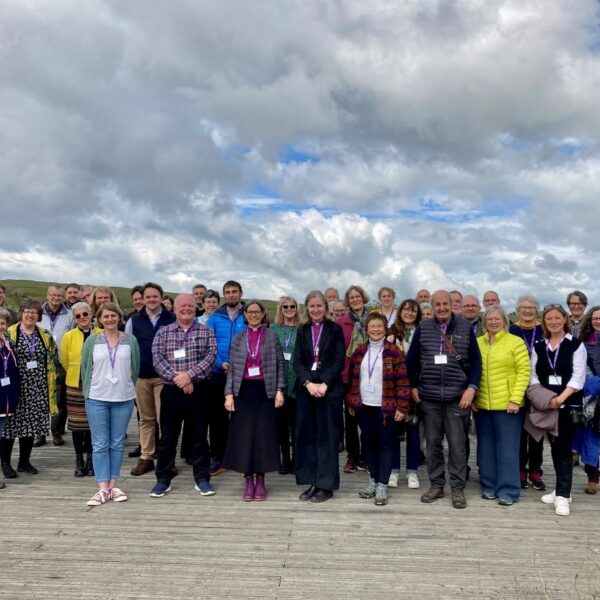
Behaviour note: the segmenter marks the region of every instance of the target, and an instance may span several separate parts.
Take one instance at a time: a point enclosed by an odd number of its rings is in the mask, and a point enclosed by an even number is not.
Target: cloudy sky
[[[372,293],[381,285],[392,285],[402,298],[422,287],[451,287],[478,294],[495,287],[508,305],[522,292],[535,292],[543,302],[563,299],[567,291],[578,287],[600,302],[600,146],[600,4],[595,0],[404,0],[199,1],[103,0],[2,0],[0,23],[0,196],[3,205],[0,278],[53,279],[129,286],[152,278],[172,290],[188,290],[196,281],[219,287],[226,278],[240,279],[247,295],[272,298],[289,291],[301,297],[310,289],[361,283]]]

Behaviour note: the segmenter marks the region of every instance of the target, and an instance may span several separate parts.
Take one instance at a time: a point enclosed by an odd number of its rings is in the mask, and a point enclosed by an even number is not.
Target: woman
[[[378,292],[378,298],[380,306],[371,312],[378,312],[386,317],[387,329],[390,330],[396,318],[395,292],[391,287],[381,287]]]
[[[1,440],[7,418],[14,413],[18,403],[20,382],[16,356],[13,350],[13,344],[6,332],[12,317],[11,313],[6,309],[2,307],[0,311],[0,407],[0,438]],[[0,490],[5,487],[4,482],[0,481]]]
[[[197,318],[198,323],[206,324],[209,317],[219,308],[220,302],[220,296],[218,292],[214,290],[210,289],[205,292],[203,300],[204,314]]]
[[[8,328],[9,339],[14,340],[13,350],[16,357],[20,383],[20,391],[19,402],[14,413],[6,421],[3,439],[0,444],[0,455],[4,476],[8,479],[17,477],[17,473],[11,465],[11,457],[15,438],[19,437],[19,458],[17,471],[37,475],[37,470],[29,461],[35,437],[47,435],[49,426],[49,415],[57,414],[58,388],[57,382],[58,366],[57,348],[50,332],[36,325],[42,315],[42,305],[35,300],[27,299],[21,303],[19,318],[19,322]]]
[[[93,467],[99,490],[87,503],[88,506],[98,506],[110,500],[120,502],[128,500],[126,494],[116,486],[122,464],[124,443],[127,427],[133,410],[135,394],[135,384],[139,371],[140,359],[138,343],[135,337],[130,334],[119,331],[119,327],[122,322],[123,314],[119,306],[111,301],[102,304],[96,316],[96,320],[103,328],[103,333],[92,333],[84,343],[81,365],[83,395],[91,433],[93,452]]]
[[[301,501],[322,502],[331,498],[334,490],[339,489],[339,469],[338,446],[341,424],[343,393],[342,373],[345,362],[345,346],[344,335],[340,326],[330,320],[326,298],[321,291],[311,291],[305,299],[306,314],[303,324],[299,326],[292,361],[297,380],[295,392],[297,403],[296,450],[296,483],[310,485],[299,497]]]
[[[583,320],[585,311],[588,303],[588,298],[584,293],[578,290],[572,291],[574,292],[569,293],[566,299],[567,305],[571,312],[570,317],[569,316],[572,335],[577,338],[579,337],[579,330]]]
[[[433,308],[431,304],[429,303],[423,302],[425,303],[420,303],[419,308],[420,306],[422,316],[422,320],[425,320],[433,318]]]
[[[93,292],[90,304],[92,311],[92,315],[97,315],[98,310],[104,303],[108,302],[112,302],[118,306],[119,304],[118,300],[115,294],[110,287],[106,286],[97,286]]]
[[[348,313],[336,321],[341,326],[344,336],[346,351],[346,359],[342,375],[343,383],[347,387],[348,383],[350,358],[356,347],[366,341],[364,326],[368,312],[365,306],[370,299],[362,287],[353,284],[345,291],[344,304],[348,309]],[[345,444],[347,455],[347,460],[343,469],[345,473],[354,473],[357,469],[366,470],[366,462],[364,454],[361,450],[357,420],[349,413],[347,405],[344,412]]]
[[[417,325],[420,323],[422,315],[419,304],[414,299],[405,299],[399,306],[396,315],[395,320],[389,333],[388,340],[394,342],[407,354]],[[406,427],[406,459],[407,485],[409,489],[419,489],[418,468],[422,460],[420,434],[420,423],[415,405],[411,403],[409,413],[403,421]],[[400,460],[400,444],[398,439],[398,443],[394,445],[394,455],[392,465],[392,470],[388,484],[389,487],[397,487],[399,482]]]
[[[589,423],[585,428],[578,428],[575,433],[574,448],[581,457],[588,480],[584,489],[585,493],[595,495],[598,491],[600,476],[599,464],[600,454],[600,433],[594,428],[593,423]],[[584,343],[587,353],[587,364],[590,376],[600,376],[600,366],[598,362],[600,345],[600,304],[591,308],[583,319],[579,332],[579,339]]]
[[[66,373],[66,390],[68,427],[72,434],[73,444],[76,458],[74,476],[79,477],[87,475],[94,475],[92,460],[92,447],[90,430],[85,408],[85,399],[82,391],[81,374],[81,361],[84,343],[92,332],[92,314],[90,305],[84,302],[78,302],[73,305],[72,313],[77,327],[65,333],[61,340],[60,355],[60,362]],[[97,333],[102,330],[95,328],[92,333]],[[84,454],[88,455],[84,463]]]
[[[277,335],[266,327],[267,313],[261,301],[254,300],[244,305],[244,317],[248,328],[235,336],[231,345],[225,391],[225,409],[232,413],[223,466],[244,474],[245,485],[242,500],[247,501],[263,501],[267,499],[265,484],[265,473],[278,470],[279,464],[279,451],[277,441],[277,430],[276,409],[283,405],[285,385],[285,361]]]
[[[167,310],[171,312],[174,312],[174,298],[166,294],[163,294],[161,301],[162,306]]]
[[[294,451],[295,443],[296,409],[296,401],[294,391],[296,379],[291,360],[294,350],[296,339],[297,328],[300,323],[298,305],[295,299],[289,296],[284,296],[279,299],[274,322],[271,328],[277,335],[282,348],[285,361],[286,379],[286,394],[283,406],[277,410],[280,454],[281,456],[279,474],[286,474],[295,471]]]
[[[556,514],[562,516],[570,515],[569,505],[571,493],[573,468],[571,451],[574,434],[574,427],[571,414],[572,408],[582,406],[582,389],[585,383],[586,351],[582,342],[571,335],[569,317],[564,308],[556,303],[544,307],[541,322],[545,338],[535,344],[531,359],[531,385],[539,385],[555,394],[549,405],[549,410],[558,410],[558,424],[557,435],[549,434],[553,464],[556,474],[556,489],[541,497],[543,503],[554,504]]]
[[[375,505],[386,505],[388,501],[387,494],[387,485],[390,478],[394,448],[398,444],[396,423],[402,420],[409,411],[410,389],[403,350],[394,343],[384,339],[388,328],[388,320],[385,315],[373,313],[367,317],[365,325],[368,341],[358,346],[351,358],[349,380],[349,391],[345,399],[351,413],[357,413],[369,464],[370,479],[366,489],[359,493],[360,498],[375,498]]]
[[[543,458],[543,435],[538,442],[523,428],[521,435],[520,446],[520,484],[522,489],[526,489],[528,485],[528,475],[532,488],[543,492],[546,488],[542,478],[543,474],[542,466]],[[532,353],[534,345],[544,337],[542,326],[537,323],[537,316],[539,312],[539,303],[536,297],[531,295],[522,295],[517,300],[515,311],[518,319],[515,323],[510,325],[509,332],[522,338],[526,345],[530,357]],[[528,406],[528,400],[525,405]]]
[[[521,338],[509,333],[509,320],[504,310],[499,306],[490,306],[485,310],[482,321],[485,334],[477,339],[482,358],[482,373],[479,391],[474,407],[478,443],[477,452],[482,498],[490,500],[498,499],[498,504],[508,507],[519,500],[521,487],[519,476],[519,450],[523,419],[524,396],[531,376],[530,360],[526,345]]]

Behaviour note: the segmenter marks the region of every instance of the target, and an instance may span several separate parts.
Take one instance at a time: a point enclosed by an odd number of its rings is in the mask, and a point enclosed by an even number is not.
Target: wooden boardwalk
[[[571,517],[561,518],[539,500],[541,493],[525,489],[520,504],[506,508],[480,498],[475,471],[467,490],[468,508],[461,511],[451,508],[449,496],[429,506],[418,501],[427,481],[425,471],[420,472],[422,490],[407,490],[405,481],[390,493],[390,505],[380,508],[356,495],[367,479],[366,473],[342,474],[342,487],[333,500],[317,505],[297,501],[299,491],[292,476],[271,475],[266,478],[270,494],[267,503],[242,503],[240,475],[227,473],[212,479],[218,494],[205,499],[194,491],[190,467],[179,463],[180,474],[173,482],[173,491],[162,499],[151,499],[147,494],[154,481],[153,475],[123,477],[121,485],[129,495],[129,502],[88,508],[85,503],[95,490],[93,478],[73,478],[73,451],[68,434],[66,447],[34,449],[32,461],[40,470],[39,476],[21,475],[0,492],[0,598],[121,599],[325,599],[425,598],[430,599],[600,599],[600,498],[583,494],[585,476],[580,468],[576,469]],[[126,450],[130,450],[138,440],[133,422]],[[126,457],[123,472],[127,474],[135,461]],[[552,485],[552,468],[548,465],[546,481]]]

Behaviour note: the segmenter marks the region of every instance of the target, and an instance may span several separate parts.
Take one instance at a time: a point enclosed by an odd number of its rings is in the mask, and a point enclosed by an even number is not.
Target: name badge
[[[248,375],[251,377],[256,377],[260,375],[260,368],[258,367],[249,367],[248,370]]]
[[[439,364],[447,364],[448,360],[446,359],[448,359],[447,355],[443,354],[438,354],[434,356],[434,364],[438,365]]]
[[[38,365],[37,361],[33,360],[32,361],[28,361],[26,364],[26,368],[29,369],[35,369],[39,366]]]
[[[283,354],[284,358],[286,361],[290,361],[292,356],[291,353],[287,352],[284,352]]]
[[[316,361],[314,362],[313,363],[311,369],[312,371],[316,371],[318,367],[318,363]]]
[[[562,385],[562,376],[550,375],[549,378],[549,385],[555,385],[559,386]]]
[[[375,392],[375,386],[372,384],[365,383],[362,387],[365,392],[371,393]]]
[[[118,378],[116,377],[107,375],[106,378],[110,383],[114,385],[115,384],[118,382]]]
[[[185,358],[186,356],[186,350],[182,348],[182,349],[175,350],[173,353],[174,359],[178,359]]]
[[[10,379],[9,377],[5,377],[0,379],[0,386],[4,387],[10,385]]]

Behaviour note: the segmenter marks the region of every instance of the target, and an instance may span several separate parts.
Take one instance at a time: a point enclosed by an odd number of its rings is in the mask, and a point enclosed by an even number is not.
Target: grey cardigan
[[[558,416],[559,410],[549,408],[550,402],[557,394],[539,384],[529,385],[526,394],[531,403],[528,411],[526,412],[524,422],[524,428],[535,440],[539,442],[546,432],[558,437]]]
[[[285,369],[285,360],[277,334],[265,327],[261,351],[262,368],[267,397],[273,399],[278,390],[285,391],[286,380]],[[225,394],[231,394],[236,397],[239,395],[247,358],[247,335],[245,331],[239,333],[234,337],[230,348],[229,361],[229,368],[226,379]]]

